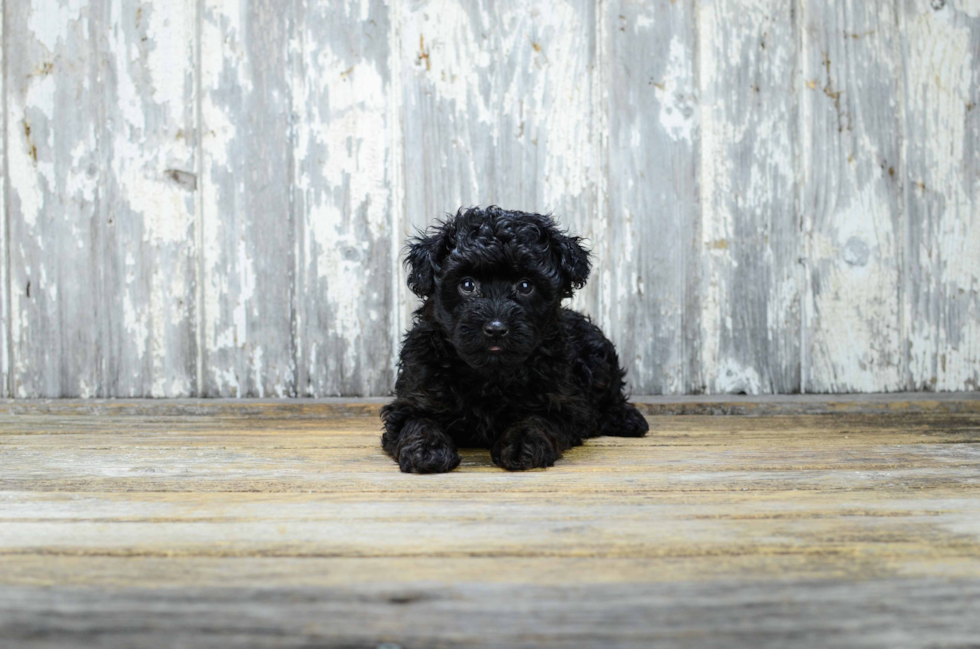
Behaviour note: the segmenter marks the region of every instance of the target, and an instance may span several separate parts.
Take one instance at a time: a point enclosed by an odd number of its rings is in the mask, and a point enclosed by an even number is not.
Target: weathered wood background
[[[382,395],[392,386],[398,342],[412,307],[398,255],[408,233],[460,205],[491,204],[555,213],[564,224],[590,238],[599,262],[590,284],[576,300],[618,343],[634,393],[960,390],[980,386],[980,0],[648,0],[417,1],[413,0],[5,0],[3,16],[2,261],[2,392],[9,396],[267,396]]]

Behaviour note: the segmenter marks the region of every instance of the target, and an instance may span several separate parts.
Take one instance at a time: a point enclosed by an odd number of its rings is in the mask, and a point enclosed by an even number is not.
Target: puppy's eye
[[[527,280],[522,280],[516,284],[516,288],[517,292],[523,295],[527,295],[531,293],[534,288],[532,284]]]
[[[459,285],[459,289],[460,293],[465,294],[471,294],[475,291],[477,287],[476,283],[473,279],[469,278],[464,278]]]

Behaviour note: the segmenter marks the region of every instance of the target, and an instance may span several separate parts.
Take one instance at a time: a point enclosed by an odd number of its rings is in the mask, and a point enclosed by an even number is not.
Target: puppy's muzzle
[[[495,319],[484,324],[483,331],[486,336],[494,340],[505,337],[509,332],[508,326],[498,319]]]

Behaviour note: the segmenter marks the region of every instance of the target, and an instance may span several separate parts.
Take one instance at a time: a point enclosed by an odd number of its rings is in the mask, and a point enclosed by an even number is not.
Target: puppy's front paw
[[[509,429],[491,450],[491,456],[494,463],[503,468],[512,471],[518,471],[551,466],[560,458],[564,447],[556,436],[543,426],[532,422],[522,422]]]
[[[402,472],[423,474],[449,472],[459,465],[460,459],[454,442],[436,423],[428,420],[414,420],[405,424],[398,441],[395,457]]]
[[[633,406],[629,404],[624,404],[607,412],[601,417],[600,435],[627,437],[643,437],[649,431],[649,425],[644,416]]]

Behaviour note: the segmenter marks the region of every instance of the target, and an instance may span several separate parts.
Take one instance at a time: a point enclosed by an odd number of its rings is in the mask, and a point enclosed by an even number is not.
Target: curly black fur
[[[383,448],[405,472],[431,473],[451,471],[460,463],[457,446],[489,447],[494,463],[510,471],[552,466],[567,449],[597,435],[644,436],[649,426],[641,414],[626,401],[624,376],[613,345],[587,317],[562,307],[560,302],[586,283],[590,269],[589,255],[578,238],[562,233],[549,216],[490,207],[464,210],[408,243],[409,288],[423,299],[402,347],[394,401],[383,408]]]

